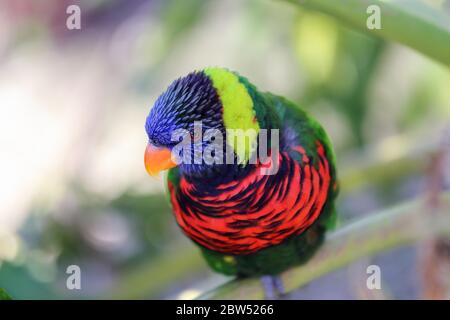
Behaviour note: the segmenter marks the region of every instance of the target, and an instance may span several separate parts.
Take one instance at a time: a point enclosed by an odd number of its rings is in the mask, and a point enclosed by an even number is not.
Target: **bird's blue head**
[[[230,141],[227,136],[228,129],[255,129],[258,133],[259,125],[252,98],[246,85],[241,82],[242,78],[237,74],[221,68],[210,68],[194,72],[176,80],[157,99],[146,120],[145,128],[148,136],[148,144],[145,155],[145,163],[147,171],[154,176],[162,170],[174,167],[178,164],[181,170],[188,174],[201,173],[219,167],[204,158],[205,151],[213,142],[222,144],[223,148],[212,150],[213,157],[221,157],[224,163],[226,144],[230,145],[236,151],[238,146],[236,141]],[[189,150],[190,154],[179,154],[180,143],[185,137],[179,134],[184,132],[191,147],[183,151]],[[252,150],[249,145],[245,145],[243,153],[237,155],[242,159],[247,159]],[[187,156],[192,161],[175,161],[174,154],[185,160]],[[218,134],[224,139],[219,141]]]
[[[184,129],[193,133],[194,121],[201,121],[204,129],[209,128],[219,129],[223,131],[224,127],[222,119],[222,105],[216,90],[213,86],[209,78],[202,72],[192,72],[185,77],[175,80],[167,89],[156,101],[147,118],[145,126],[149,141],[155,146],[159,146],[171,148],[176,145],[179,141],[173,141],[172,136],[177,129]]]

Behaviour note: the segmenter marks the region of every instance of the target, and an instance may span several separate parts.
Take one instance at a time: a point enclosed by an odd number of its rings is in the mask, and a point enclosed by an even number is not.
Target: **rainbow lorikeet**
[[[184,233],[198,245],[211,268],[220,273],[241,276],[269,276],[278,274],[289,267],[307,261],[323,241],[325,231],[334,225],[335,217],[334,202],[337,192],[335,161],[331,143],[325,131],[317,121],[293,103],[282,97],[266,92],[261,92],[245,78],[234,72],[221,68],[206,68],[175,80],[159,97],[147,117],[145,126],[149,141],[145,154],[146,169],[152,176],[168,168],[167,186],[176,221]],[[210,128],[224,137],[223,148],[215,149],[214,159],[224,160],[231,149],[233,163],[225,161],[177,161],[173,154],[180,141],[173,138],[174,132],[180,129],[190,133],[190,148],[184,150],[184,157],[194,157],[207,149],[212,140],[201,136]],[[277,166],[276,173],[266,174],[261,169],[268,164],[260,162],[257,136],[264,130],[278,129],[278,152],[273,158]],[[257,133],[240,144],[228,135],[233,129],[252,130]],[[194,132],[194,122],[202,122],[201,132]],[[271,135],[270,146],[275,141]]]

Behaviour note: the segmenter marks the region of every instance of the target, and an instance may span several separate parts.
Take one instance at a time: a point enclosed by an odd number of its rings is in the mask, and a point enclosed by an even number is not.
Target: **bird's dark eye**
[[[154,146],[159,147],[162,145],[157,141],[155,139],[149,138],[149,142],[148,140],[149,144],[150,144]]]

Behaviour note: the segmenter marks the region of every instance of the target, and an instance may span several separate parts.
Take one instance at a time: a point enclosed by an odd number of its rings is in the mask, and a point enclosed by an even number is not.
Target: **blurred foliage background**
[[[300,9],[283,1],[253,0],[238,1],[164,0],[1,0],[0,5],[0,219],[0,284],[14,299],[191,298],[229,279],[209,271],[195,247],[177,229],[164,195],[163,180],[150,180],[143,167],[143,154],[146,143],[144,124],[147,113],[157,97],[175,78],[206,66],[225,66],[246,76],[261,89],[284,95],[310,111],[327,129],[336,149],[342,186],[338,206],[342,223],[425,193],[427,189],[430,153],[439,148],[446,150],[442,188],[450,188],[449,132],[450,108],[450,69],[408,48],[355,32],[324,14]],[[408,246],[370,259],[383,269],[384,296],[400,298],[419,298],[423,290],[416,266],[417,248]],[[332,273],[290,294],[287,298],[365,298],[368,294],[364,284],[367,261],[362,261]],[[73,264],[80,265],[82,273],[82,290],[68,290],[66,268]],[[68,30],[66,9],[71,3],[81,6],[82,30]],[[450,15],[450,0],[423,1]]]

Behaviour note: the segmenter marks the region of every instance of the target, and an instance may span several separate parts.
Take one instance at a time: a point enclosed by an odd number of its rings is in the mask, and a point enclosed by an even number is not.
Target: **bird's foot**
[[[283,282],[281,278],[282,277],[277,276],[273,276],[273,279],[274,285],[280,296],[284,295],[286,293],[285,290]]]
[[[261,277],[261,281],[264,289],[265,295],[265,299],[269,300],[273,300],[281,297],[285,292],[283,283],[280,277],[276,276],[269,275],[265,275]]]

